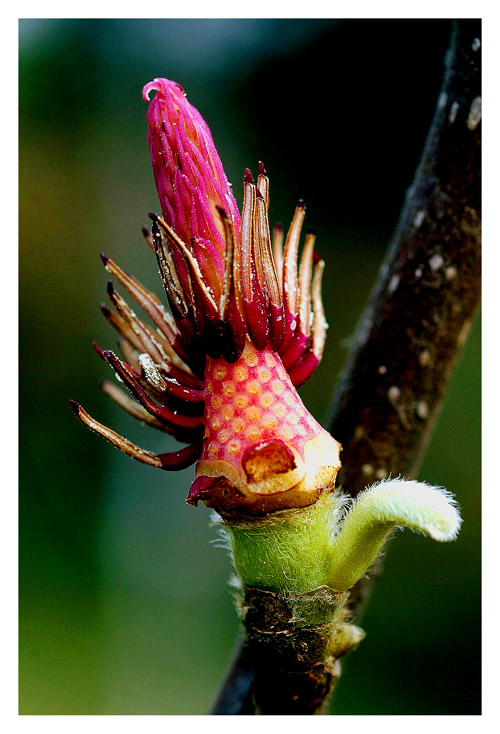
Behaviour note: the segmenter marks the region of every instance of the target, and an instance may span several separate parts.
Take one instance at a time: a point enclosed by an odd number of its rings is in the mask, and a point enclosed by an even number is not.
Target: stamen
[[[265,202],[266,214],[269,209],[269,178],[267,177],[264,165],[261,160],[259,163],[259,173],[257,181],[257,188],[260,192]]]
[[[322,278],[324,269],[324,261],[315,252],[315,267],[312,288],[313,314],[312,337],[311,342],[306,353],[301,361],[297,364],[296,368],[290,371],[290,378],[295,387],[300,387],[303,383],[309,379],[321,360],[323,353],[326,337],[327,324],[325,319],[321,293]]]
[[[121,365],[123,365],[135,379],[136,381],[140,383],[147,392],[156,399],[161,401],[165,401],[165,395],[146,380],[142,373],[142,368],[139,363],[137,370],[132,364],[120,360]],[[110,365],[109,360],[106,355],[107,350],[102,350],[94,340],[93,345],[94,350],[103,361]],[[123,380],[121,376],[115,369],[113,365],[111,365],[116,378],[119,382],[123,383]]]
[[[118,341],[118,345],[121,351],[126,362],[130,364],[136,371],[140,371],[141,368],[138,360],[139,352],[135,349],[132,346],[128,340],[121,338]]]
[[[115,446],[133,458],[146,464],[160,468],[163,466],[159,457],[151,452],[141,449],[130,441],[114,431],[108,428],[91,417],[83,408],[83,407],[74,401],[70,400],[70,404],[75,414],[80,421],[90,429],[103,437]]]
[[[243,297],[242,268],[243,267],[242,260],[243,257],[241,231],[240,236],[234,239],[233,263],[232,286],[231,290],[234,292],[234,308],[230,309],[235,320],[233,329],[234,334],[234,326],[238,328],[240,322],[246,333],[245,315],[245,309]],[[241,226],[243,230],[243,216],[242,214]],[[239,314],[240,319],[237,318]]]
[[[184,294],[187,293],[187,305],[193,316],[190,320],[195,330],[195,335],[205,341],[202,351],[203,355],[208,354],[214,357],[220,356],[217,343],[213,336],[218,320],[218,312],[216,302],[210,289],[205,282],[198,263],[193,254],[171,227],[159,217],[155,215],[155,219],[164,232],[175,260],[177,268],[181,267],[180,278],[183,285]],[[204,370],[204,360],[200,359],[200,349],[197,356],[191,349],[192,365],[194,371],[201,376]],[[184,329],[184,325],[180,324],[181,333]],[[185,338],[186,344],[189,341]]]
[[[152,330],[149,326],[140,320],[122,297],[114,289],[112,281],[109,281],[107,287],[109,296],[123,318],[133,331],[140,341],[138,349],[139,352],[149,352],[156,362],[160,363],[167,362],[171,362],[184,371],[191,373],[191,369],[188,365],[181,357],[166,338],[161,334]],[[188,356],[183,346],[182,353]]]
[[[322,296],[322,281],[325,264],[323,259],[317,254],[315,264],[314,275],[312,285],[313,316],[312,339],[312,350],[318,361],[321,360],[326,339],[326,333],[328,326],[325,317]]]
[[[117,448],[121,450],[129,456],[145,464],[167,470],[179,470],[188,467],[197,460],[201,453],[202,445],[201,441],[192,444],[178,451],[158,455],[146,450],[142,449],[116,432],[95,420],[75,401],[71,400],[70,404],[76,416],[83,424],[107,440]]]
[[[223,349],[223,354],[227,361],[231,363],[237,360],[243,351],[245,345],[247,332],[242,283],[242,250],[241,237],[233,237],[233,229],[231,226],[231,236],[233,243],[231,286],[228,303],[225,309],[225,322],[229,323],[232,334],[233,344],[229,345],[227,349]],[[226,239],[227,243],[227,230],[228,224],[223,221]]]
[[[142,344],[141,352],[149,352],[157,362],[161,362],[163,357],[155,342],[150,337],[145,324],[139,320],[135,313],[126,302],[114,288],[112,281],[109,281],[107,287],[108,295],[120,314],[133,330],[139,340]]]
[[[173,345],[178,335],[176,327],[172,328],[172,324],[169,320],[170,316],[156,295],[147,289],[137,280],[123,271],[112,259],[101,253],[101,258],[106,269],[111,275],[115,277],[118,281],[136,301],[168,340]]]
[[[264,266],[264,250],[267,246],[264,240],[269,239],[269,232],[266,233],[267,225],[265,202],[260,190],[256,188],[256,196],[254,218],[253,263],[254,261],[258,284],[267,312],[269,307],[269,291]],[[261,226],[259,215],[259,208],[261,208],[263,216],[263,226]]]
[[[254,185],[254,179],[251,170],[248,168],[245,169],[244,180],[244,184],[249,184]]]
[[[226,245],[224,276],[223,286],[219,306],[219,315],[221,320],[224,321],[229,298],[233,281],[233,268],[234,242],[233,233],[230,220],[226,212],[220,207],[217,208],[224,228],[224,233]]]
[[[300,294],[299,301],[299,323],[301,331],[308,337],[310,333],[311,311],[311,285],[314,248],[316,238],[313,232],[310,230],[306,236],[300,264],[299,277],[299,290]]]
[[[139,362],[146,380],[161,393],[166,392],[166,384],[164,380],[151,357],[148,353],[142,353],[139,357]]]
[[[164,370],[155,365],[149,354],[141,354],[139,357],[141,367],[148,382],[162,392],[167,394],[184,403],[199,404],[204,404],[204,394],[202,390],[185,387],[174,379],[163,375]]]
[[[223,226],[225,245],[225,261],[223,285],[219,305],[218,339],[221,345],[221,355],[230,363],[236,361],[243,351],[246,339],[246,325],[244,317],[238,310],[236,303],[234,275],[234,261],[236,245],[233,230],[233,224],[224,209],[217,207],[218,212]]]
[[[191,267],[191,272],[196,284],[203,295],[207,306],[212,310],[213,314],[217,314],[217,306],[209,289],[205,283],[198,263],[191,252],[174,231],[160,216],[157,220],[167,236],[171,243],[178,247]]]
[[[257,227],[259,235],[258,240],[260,244],[259,258],[262,264],[262,269],[266,283],[266,287],[269,297],[268,313],[270,333],[270,343],[274,351],[279,351],[284,338],[284,318],[281,288],[280,288],[272,253],[267,212],[264,200],[262,196],[257,196]]]
[[[125,320],[122,316],[108,308],[105,304],[100,304],[101,311],[106,319],[117,332],[126,340],[139,352],[144,351],[144,346],[130,325]]]
[[[153,401],[135,377],[112,351],[105,350],[104,355],[106,359],[113,368],[117,372],[136,399],[142,404],[147,411],[161,422],[177,430],[177,436],[181,435],[179,429],[190,432],[203,430],[203,416],[186,416],[177,411],[174,411],[166,407],[162,407]]]
[[[251,173],[247,168],[244,183],[244,199],[242,213],[241,252],[241,269],[242,289],[247,326],[249,335],[257,348],[262,349],[266,346],[269,337],[268,305],[266,301],[265,284],[259,252],[258,232],[256,225],[256,190]]]
[[[274,263],[280,288],[282,288],[283,260],[283,225],[280,223],[276,223],[273,228],[273,239],[272,246]]]
[[[149,246],[153,253],[155,252],[155,248],[152,235],[150,231],[147,227],[143,226],[142,229],[142,233],[144,237],[146,242]]]
[[[169,301],[180,315],[181,319],[186,319],[188,312],[188,308],[183,290],[180,284],[173,262],[167,258],[167,254],[164,247],[158,223],[154,218],[153,223],[152,234],[155,254],[157,259],[161,277],[165,292]]]
[[[245,302],[252,302],[252,296],[251,263],[252,259],[252,247],[254,236],[255,216],[254,218],[255,206],[255,187],[250,169],[246,169],[244,183],[244,198],[242,212],[241,247],[241,273],[242,291]]]
[[[298,313],[297,306],[298,295],[297,280],[297,257],[301,231],[303,222],[305,217],[305,208],[302,199],[298,204],[291,224],[288,233],[285,245],[283,264],[283,296],[285,316],[285,338],[281,348],[282,353],[285,351],[293,336],[295,331]]]
[[[125,392],[112,382],[104,379],[101,383],[102,390],[118,405],[133,417],[146,424],[160,431],[173,435],[174,431],[166,425],[160,423],[157,419],[152,416],[140,405],[134,400],[128,396]]]

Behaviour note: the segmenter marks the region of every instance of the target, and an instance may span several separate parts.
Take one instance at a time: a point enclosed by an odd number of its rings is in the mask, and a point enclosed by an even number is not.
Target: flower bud
[[[104,306],[103,315],[118,332],[123,360],[112,351],[95,348],[131,395],[106,382],[103,389],[118,405],[135,417],[189,445],[180,451],[157,455],[143,449],[96,421],[79,405],[72,406],[81,421],[133,458],[160,469],[177,470],[197,461],[196,478],[187,500],[195,506],[199,500],[223,513],[261,514],[312,505],[325,493],[332,492],[340,465],[340,445],[309,414],[295,389],[311,376],[322,356],[327,327],[321,299],[322,259],[315,251],[315,235],[309,228],[298,261],[305,210],[304,202],[299,200],[284,242],[282,227],[269,228],[269,179],[261,161],[256,178],[246,169],[241,218],[208,127],[198,111],[188,102],[181,85],[161,77],[145,85],[143,95],[148,105],[149,144],[154,174],[163,216],[151,213],[152,229],[144,232],[148,244],[154,251],[170,309],[169,314],[159,299],[106,255],[101,255],[106,270],[139,305],[156,328],[143,321],[110,281],[107,292],[115,311]]]
[[[148,139],[156,185],[164,218],[178,236],[188,245],[193,238],[200,238],[206,246],[214,245],[221,255],[225,250],[224,229],[216,207],[220,207],[228,213],[235,231],[239,233],[240,223],[239,211],[208,127],[198,111],[188,101],[182,87],[175,82],[159,77],[143,87],[143,97],[148,102],[151,91],[155,90],[156,94],[150,104],[148,112]]]

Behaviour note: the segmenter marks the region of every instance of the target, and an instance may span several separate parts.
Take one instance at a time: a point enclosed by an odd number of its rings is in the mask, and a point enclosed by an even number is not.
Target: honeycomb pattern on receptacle
[[[286,441],[301,453],[306,441],[317,434],[322,429],[303,405],[278,356],[268,351],[246,351],[234,366],[219,360],[208,373],[205,388],[206,399],[205,414],[205,439],[204,454],[207,459],[224,460],[235,463],[249,447],[261,441],[276,438]]]

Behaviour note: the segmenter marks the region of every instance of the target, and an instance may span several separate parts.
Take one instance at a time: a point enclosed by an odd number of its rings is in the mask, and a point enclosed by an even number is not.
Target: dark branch
[[[360,320],[353,346],[334,393],[328,428],[344,447],[339,482],[353,497],[367,485],[388,475],[414,477],[417,473],[441,407],[456,361],[462,350],[480,298],[480,186],[481,160],[480,129],[480,21],[460,21],[455,24],[451,47],[447,55],[444,81],[421,161],[410,189],[392,242],[382,265],[367,307]],[[378,565],[353,591],[351,602],[354,618],[359,619],[373,579],[380,571]]]
[[[480,298],[480,41],[480,21],[466,20],[455,23],[451,47],[447,54],[445,75],[435,114],[414,181],[408,192],[399,223],[357,331],[353,346],[334,393],[328,428],[344,447],[339,483],[354,496],[367,485],[389,475],[415,476],[438,415],[454,367],[465,341]],[[253,677],[247,654],[235,662],[222,690],[214,714],[242,713],[249,700]],[[380,569],[375,566],[368,581],[364,578],[354,590],[351,599],[353,617],[359,618],[370,588]]]
[[[254,710],[252,700],[251,686],[254,678],[254,668],[250,651],[243,638],[239,638],[236,643],[229,669],[211,712],[212,715],[254,715]]]

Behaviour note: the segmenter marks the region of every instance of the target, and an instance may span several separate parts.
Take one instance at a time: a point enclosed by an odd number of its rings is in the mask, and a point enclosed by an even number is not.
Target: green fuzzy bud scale
[[[322,496],[317,503],[307,508],[277,512],[260,519],[225,526],[229,532],[234,563],[237,572],[244,585],[279,592],[285,595],[306,593],[321,586],[329,586],[332,541],[346,502],[343,495],[335,493]]]

